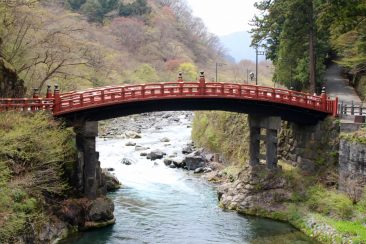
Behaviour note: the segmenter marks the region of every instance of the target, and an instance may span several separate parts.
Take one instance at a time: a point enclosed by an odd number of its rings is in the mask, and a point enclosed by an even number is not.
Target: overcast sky
[[[245,31],[250,29],[248,22],[252,19],[256,11],[254,4],[257,0],[223,0],[225,1],[217,0],[187,0],[188,4],[189,4],[193,11],[193,15],[201,18],[204,22],[210,32],[220,36],[229,34],[234,32]]]

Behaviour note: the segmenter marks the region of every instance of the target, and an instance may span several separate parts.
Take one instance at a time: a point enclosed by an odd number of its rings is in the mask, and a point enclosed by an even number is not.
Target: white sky
[[[258,0],[191,0],[187,0],[188,4],[189,4],[193,11],[193,15],[201,18],[204,22],[210,32],[220,36],[228,34],[235,32],[244,31],[250,30],[249,22],[257,11],[253,4]]]

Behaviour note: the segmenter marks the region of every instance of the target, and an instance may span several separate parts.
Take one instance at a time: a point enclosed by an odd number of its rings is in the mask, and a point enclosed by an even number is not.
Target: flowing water
[[[168,155],[176,153],[181,157],[181,148],[190,141],[191,128],[187,128],[190,122],[185,116],[181,116],[179,123],[171,123],[161,129],[151,128],[142,130],[142,139],[105,139],[99,138],[97,142],[97,148],[100,153],[100,160],[103,168],[111,167],[115,169],[114,173],[123,184],[123,188],[108,196],[114,200],[116,222],[114,226],[81,234],[66,241],[66,243],[88,244],[93,243],[165,243],[169,244],[178,243],[197,244],[216,243],[315,243],[303,234],[287,224],[266,219],[242,216],[234,212],[226,212],[219,208],[215,188],[190,172],[179,169],[171,169],[165,166],[162,160],[151,161],[141,156],[139,151],[135,151],[134,147],[125,146],[126,142],[132,141],[142,146],[163,150]],[[121,163],[123,157],[131,159],[135,162],[128,166]],[[162,137],[170,138],[170,142],[159,142]]]

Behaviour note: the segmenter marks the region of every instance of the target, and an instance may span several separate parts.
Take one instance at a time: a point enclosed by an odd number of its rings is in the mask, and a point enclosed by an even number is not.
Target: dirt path
[[[348,85],[348,80],[342,77],[341,72],[341,68],[336,64],[332,64],[328,69],[325,74],[326,88],[327,94],[332,97],[334,97],[338,96],[340,102],[343,102],[342,101],[346,104],[351,104],[353,100],[353,103],[358,105],[362,103],[361,99],[359,97],[355,91],[354,88]]]

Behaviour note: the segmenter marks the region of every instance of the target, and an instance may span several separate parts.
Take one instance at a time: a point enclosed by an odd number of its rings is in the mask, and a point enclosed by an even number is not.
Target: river
[[[148,126],[141,130],[142,139],[115,139],[97,138],[97,149],[100,153],[100,160],[103,168],[115,168],[114,173],[123,184],[123,188],[108,196],[114,200],[115,208],[116,225],[95,231],[86,232],[71,238],[63,243],[73,243],[82,244],[97,243],[165,243],[169,244],[180,243],[201,244],[212,243],[315,243],[303,234],[287,224],[266,219],[243,216],[233,212],[226,212],[219,208],[215,187],[191,172],[178,169],[172,169],[164,165],[162,160],[151,161],[140,155],[141,151],[136,151],[134,147],[124,146],[128,142],[134,142],[142,146],[165,151],[167,155],[176,154],[181,157],[181,150],[190,140],[190,117],[183,114],[174,119],[165,117],[166,123],[161,128],[154,126]],[[125,165],[120,162],[124,157],[133,160],[132,165]],[[161,138],[169,138],[171,142],[160,142]]]

